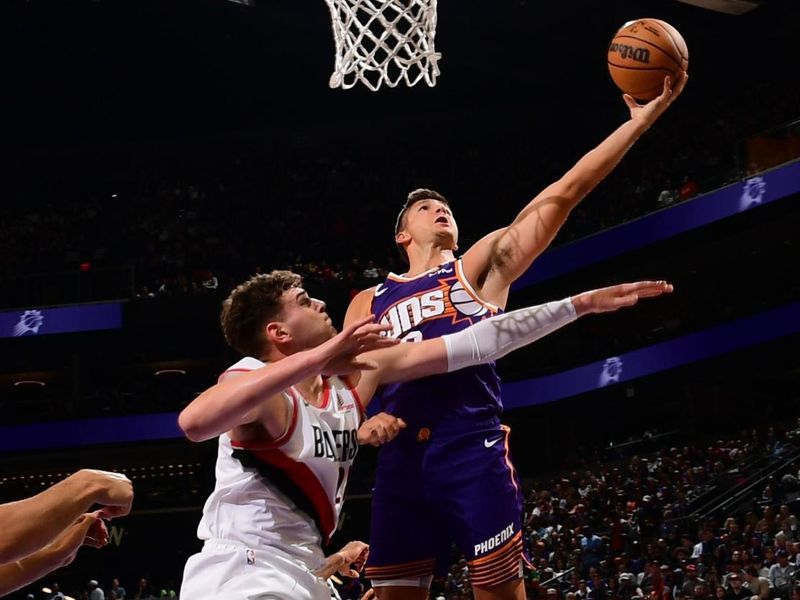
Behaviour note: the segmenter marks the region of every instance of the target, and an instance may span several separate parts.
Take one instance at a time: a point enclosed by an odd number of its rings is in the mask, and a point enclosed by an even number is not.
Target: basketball
[[[614,82],[620,90],[640,101],[650,101],[661,93],[665,76],[669,74],[675,83],[681,71],[688,70],[688,49],[683,37],[673,26],[661,20],[646,18],[628,22],[616,33],[609,46],[607,59],[609,71]]]

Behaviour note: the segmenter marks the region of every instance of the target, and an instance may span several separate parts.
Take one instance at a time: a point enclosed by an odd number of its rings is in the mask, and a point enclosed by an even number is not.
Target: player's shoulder
[[[361,304],[371,302],[374,296],[376,291],[382,284],[379,284],[362,290],[355,295],[351,301],[351,305],[356,304]]]
[[[222,381],[226,379],[264,367],[266,363],[256,358],[247,356],[249,357],[244,357],[229,367],[220,375],[218,381]]]
[[[358,319],[369,315],[372,309],[372,302],[375,295],[375,291],[379,286],[373,286],[357,293],[351,300],[345,316],[345,326],[351,322]]]

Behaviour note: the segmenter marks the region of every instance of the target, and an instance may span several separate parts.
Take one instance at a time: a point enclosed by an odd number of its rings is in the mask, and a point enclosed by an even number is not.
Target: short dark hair
[[[395,234],[399,233],[405,224],[404,219],[406,213],[409,208],[418,202],[425,200],[432,199],[437,200],[449,206],[448,200],[440,193],[431,189],[419,188],[410,192],[407,197],[406,201],[398,215],[395,227]]]
[[[397,217],[395,227],[395,235],[401,231],[405,225],[405,216],[409,208],[418,202],[425,200],[432,199],[437,200],[449,206],[449,202],[444,195],[434,190],[425,188],[417,188],[409,193],[405,202]],[[403,247],[398,244],[398,249],[402,257],[406,257]]]
[[[286,290],[300,286],[303,282],[300,276],[290,271],[275,270],[267,274],[260,274],[253,276],[235,288],[223,303],[220,319],[221,326],[226,342],[239,353],[260,358],[268,347],[267,341],[263,334],[263,327],[281,311],[281,297]]]

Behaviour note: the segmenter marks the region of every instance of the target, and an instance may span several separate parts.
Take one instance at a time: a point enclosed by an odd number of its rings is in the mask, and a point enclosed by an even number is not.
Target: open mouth
[[[449,224],[449,220],[445,217],[443,216],[439,216],[435,221],[435,223],[440,223]]]

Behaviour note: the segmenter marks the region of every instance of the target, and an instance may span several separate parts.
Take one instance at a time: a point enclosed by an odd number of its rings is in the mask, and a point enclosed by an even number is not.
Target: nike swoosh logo
[[[374,297],[377,297],[381,295],[388,290],[387,289],[387,288],[382,285],[384,284],[378,284],[375,288],[374,293]]]
[[[504,438],[502,436],[491,441],[487,439],[484,440],[484,445],[487,449],[493,446],[502,439]]]

